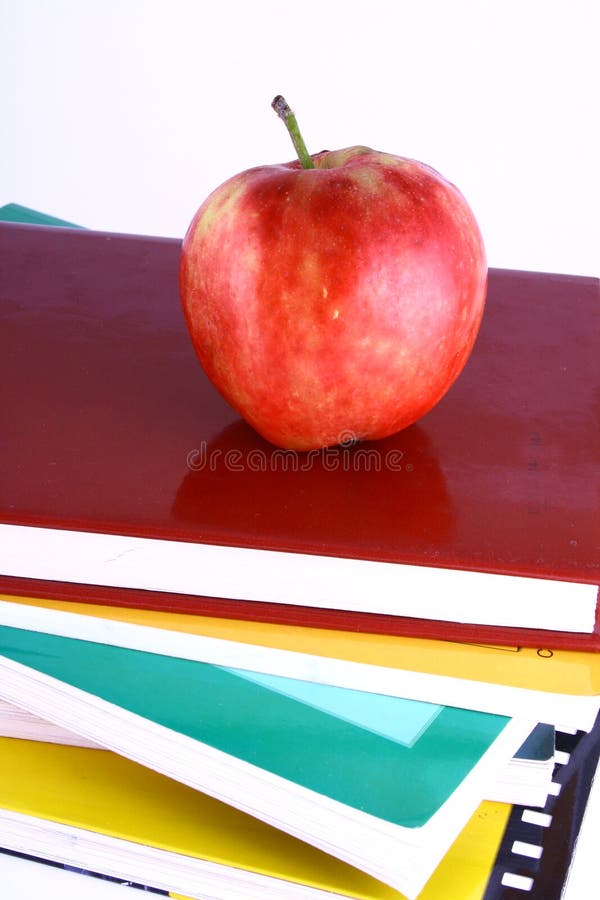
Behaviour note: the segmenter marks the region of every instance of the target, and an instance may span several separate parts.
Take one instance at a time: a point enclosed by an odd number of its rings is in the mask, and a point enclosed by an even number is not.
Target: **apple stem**
[[[277,95],[272,102],[271,106],[282,120],[286,126],[301,164],[304,169],[309,169],[314,168],[314,164],[308,152],[297,123],[296,117],[292,110],[283,96]]]

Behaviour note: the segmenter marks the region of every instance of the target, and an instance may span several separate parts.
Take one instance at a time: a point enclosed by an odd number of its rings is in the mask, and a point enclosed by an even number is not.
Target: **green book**
[[[78,225],[15,203],[11,203],[0,207],[0,220],[11,222],[62,227],[79,228]]]
[[[485,795],[487,789],[536,724],[485,713],[430,704],[243,671],[195,661],[7,627],[0,628],[0,697],[139,763],[204,792],[361,869],[411,898],[417,895]]]

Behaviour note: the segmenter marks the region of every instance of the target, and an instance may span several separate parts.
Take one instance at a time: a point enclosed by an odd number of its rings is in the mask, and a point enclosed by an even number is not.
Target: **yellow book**
[[[229,899],[235,897],[311,900],[350,898],[354,900],[403,900],[403,895],[348,865],[233,808],[108,751],[0,738],[0,845],[5,848],[172,892],[172,897]],[[511,808],[508,804],[482,802],[419,896],[419,900],[481,900],[502,839]]]
[[[569,729],[589,731],[600,709],[600,654],[571,651],[488,646],[233,620],[36,598],[0,595],[0,625],[7,625],[171,655],[308,680],[515,717],[524,717]]]

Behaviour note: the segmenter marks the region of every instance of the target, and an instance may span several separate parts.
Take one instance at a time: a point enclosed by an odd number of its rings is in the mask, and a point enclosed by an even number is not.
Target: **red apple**
[[[180,265],[180,296],[193,345],[206,374],[230,405],[267,440],[283,448],[299,450],[317,449],[353,439],[381,439],[417,421],[441,399],[463,369],[475,341],[484,308],[487,270],[483,241],[475,217],[458,189],[424,163],[359,146],[309,156],[292,129],[296,121],[287,106],[290,130],[301,160],[253,168],[229,179],[209,196],[194,216],[183,243]]]

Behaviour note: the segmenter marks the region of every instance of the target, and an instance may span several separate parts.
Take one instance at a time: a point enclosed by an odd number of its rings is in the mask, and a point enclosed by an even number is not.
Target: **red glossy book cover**
[[[597,279],[491,269],[484,322],[470,361],[446,397],[417,424],[382,442],[341,446],[307,456],[278,450],[263,440],[228,407],[204,376],[189,341],[177,293],[179,241],[0,223],[2,419],[0,511],[4,549],[0,544],[0,590],[258,619],[469,640],[596,649],[600,644],[595,613],[600,571],[600,428],[598,421],[600,306]],[[339,576],[334,609],[317,590],[295,594],[282,571],[261,569],[265,596],[248,597],[219,589],[218,571],[204,592],[202,565],[182,578],[165,563],[156,584],[150,567],[139,581],[111,576],[108,561],[86,581],[84,564],[66,537],[74,532],[151,540],[159,550],[164,543],[274,551],[309,568],[313,559],[334,560]],[[587,626],[570,633],[543,620],[515,629],[495,591],[481,590],[472,602],[482,615],[457,622],[455,593],[441,581],[435,605],[420,613],[417,595],[409,613],[365,594],[363,605],[344,561],[373,561],[411,569],[494,574],[510,611],[512,578],[568,585],[576,608],[581,586],[587,590]],[[32,526],[38,533],[65,532],[60,554],[41,560],[36,543],[16,547],[29,534],[19,526]]]

